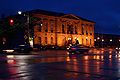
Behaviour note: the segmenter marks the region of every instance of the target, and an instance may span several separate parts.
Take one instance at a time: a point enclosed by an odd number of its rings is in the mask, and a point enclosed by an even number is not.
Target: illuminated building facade
[[[36,17],[40,19],[36,22],[38,24],[34,25],[33,29],[34,34],[33,41],[34,45],[50,45],[65,46],[69,44],[73,44],[77,43],[88,46],[93,47],[94,45],[94,28],[95,22],[88,20],[72,14],[66,14],[53,12],[49,11],[39,10],[32,10],[34,11],[29,11],[30,15],[31,13],[33,17]]]

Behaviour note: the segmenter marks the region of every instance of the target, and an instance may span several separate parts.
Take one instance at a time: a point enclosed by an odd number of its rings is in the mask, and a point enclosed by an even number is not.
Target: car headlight
[[[120,49],[120,48],[119,47],[119,49]]]
[[[69,48],[66,49],[69,50]]]
[[[8,50],[10,49],[6,50],[2,50],[8,53],[11,53],[15,51],[13,50]]]
[[[116,49],[118,49],[117,47]]]

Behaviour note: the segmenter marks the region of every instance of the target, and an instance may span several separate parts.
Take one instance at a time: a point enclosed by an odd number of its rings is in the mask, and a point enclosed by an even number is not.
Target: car
[[[72,45],[67,47],[67,51],[71,54],[81,53],[88,52],[90,48],[86,46],[80,45]]]
[[[22,53],[28,53],[33,50],[32,49],[29,45],[18,45],[18,47],[14,48],[15,52]]]
[[[4,46],[0,49],[0,53],[5,53],[10,54],[14,53],[14,49],[12,47],[8,46]]]
[[[4,49],[3,48],[2,53],[5,53],[10,54],[14,52],[14,49]]]
[[[116,47],[116,50],[120,50],[120,47]]]
[[[114,49],[119,52],[120,50],[120,46],[119,46]]]

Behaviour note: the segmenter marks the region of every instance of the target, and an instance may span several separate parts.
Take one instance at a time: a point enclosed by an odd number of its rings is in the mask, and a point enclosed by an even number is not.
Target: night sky
[[[53,11],[65,13],[71,13],[82,17],[93,21],[96,22],[95,28],[95,32],[102,33],[116,34],[120,34],[120,4],[120,0],[1,0],[0,3],[0,15],[3,14],[7,15],[16,14],[19,10],[23,11],[27,11],[35,9],[39,9]]]

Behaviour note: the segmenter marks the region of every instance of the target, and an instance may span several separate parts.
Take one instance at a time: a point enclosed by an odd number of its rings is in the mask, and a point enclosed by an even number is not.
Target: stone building
[[[84,45],[92,47],[94,46],[94,28],[95,22],[82,18],[73,14],[67,14],[54,12],[50,11],[38,10],[31,10],[33,11],[29,11],[29,15],[30,14],[34,17],[40,18],[39,19],[36,23],[38,24],[34,25],[33,30],[34,33],[33,42],[34,45],[50,45],[65,46],[69,44],[76,44],[74,43],[79,44],[77,43]]]

